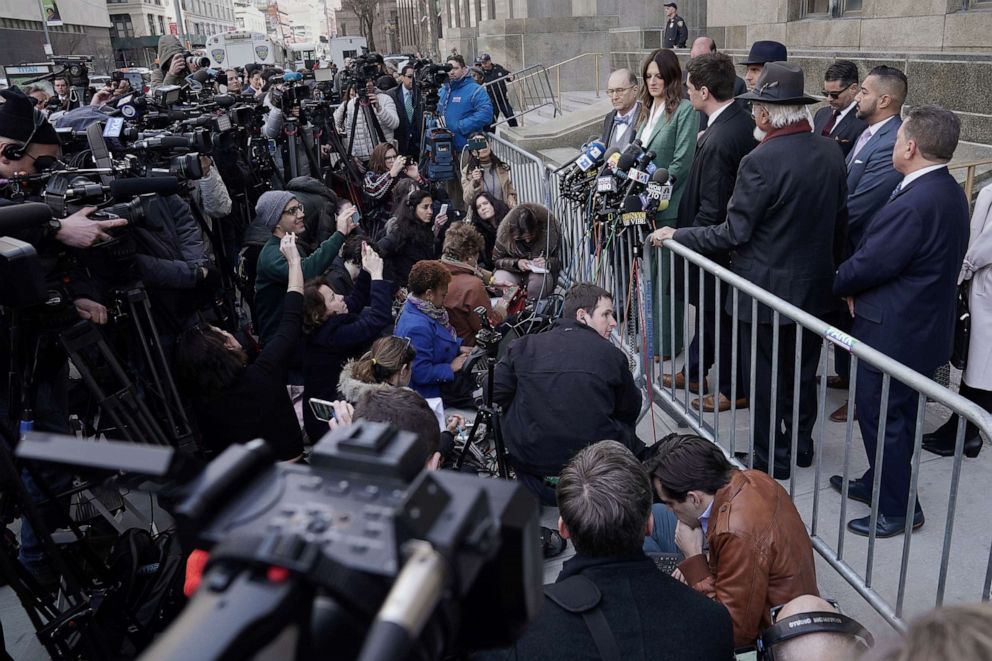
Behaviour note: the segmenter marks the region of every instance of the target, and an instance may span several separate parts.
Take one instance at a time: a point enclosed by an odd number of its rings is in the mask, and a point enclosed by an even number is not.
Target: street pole
[[[189,47],[185,25],[184,19],[182,12],[180,0],[174,0],[174,6],[176,14],[177,36],[187,49]]]
[[[43,27],[45,39],[44,50],[45,54],[50,57],[54,55],[54,53],[49,34],[47,16],[42,0],[38,0],[38,4],[41,15],[41,19]]]

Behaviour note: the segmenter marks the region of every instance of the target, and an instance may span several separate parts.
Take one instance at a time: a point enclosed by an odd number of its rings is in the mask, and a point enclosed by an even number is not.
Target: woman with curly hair
[[[483,268],[491,271],[495,270],[493,256],[498,228],[510,209],[505,203],[487,192],[479,192],[469,205],[469,223],[484,237],[485,245],[479,259],[479,265]]]
[[[394,334],[403,337],[409,337],[416,352],[410,386],[425,398],[438,415],[439,421],[443,424],[442,386],[454,382],[465,361],[468,349],[462,350],[462,343],[451,324],[444,302],[452,277],[442,262],[431,260],[416,262],[409,274],[409,293],[396,324]]]
[[[453,224],[446,234],[441,261],[450,273],[452,279],[444,301],[451,323],[464,346],[475,346],[475,334],[482,328],[482,322],[475,310],[480,307],[485,308],[489,322],[494,325],[501,323],[506,317],[506,303],[502,299],[495,309],[484,286],[493,278],[488,272],[481,271],[478,266],[479,255],[485,246],[483,236],[472,226],[464,222]]]
[[[288,264],[288,282],[282,312],[282,320],[258,357],[252,362],[240,343],[229,333],[213,326],[198,326],[184,333],[177,344],[175,357],[178,377],[185,393],[191,400],[202,437],[201,446],[216,454],[232,444],[244,443],[260,437],[273,446],[277,460],[293,460],[303,455],[303,440],[294,407],[286,387],[290,360],[301,336],[304,281],[300,254],[296,246],[296,234],[288,233],[281,238],[279,249]]]
[[[495,278],[496,283],[514,284],[526,287],[528,299],[533,300],[550,295],[554,290],[562,267],[560,255],[560,235],[556,220],[547,208],[538,204],[524,203],[511,210],[500,224],[497,234],[493,257],[496,269]]]
[[[463,196],[466,204],[470,205],[476,196],[482,192],[488,192],[494,197],[504,202],[510,209],[517,205],[517,194],[510,175],[510,167],[499,159],[492,151],[484,133],[476,132],[470,135],[469,140],[481,140],[486,143],[484,148],[470,151],[463,167],[461,175],[462,181]]]
[[[410,191],[396,207],[396,216],[387,223],[386,234],[377,244],[376,250],[385,260],[385,277],[399,287],[406,287],[411,268],[419,261],[435,259],[439,251],[438,236],[448,220],[447,214],[434,216],[433,200],[429,192],[417,188]]]
[[[362,243],[362,270],[357,277],[353,291],[347,296],[335,291],[323,277],[310,280],[304,288],[304,311],[303,324],[305,343],[303,410],[304,426],[311,441],[316,442],[327,430],[327,425],[316,418],[309,403],[310,399],[335,400],[340,376],[345,361],[363,353],[374,339],[379,337],[391,322],[392,284],[383,279],[383,261],[368,245]]]

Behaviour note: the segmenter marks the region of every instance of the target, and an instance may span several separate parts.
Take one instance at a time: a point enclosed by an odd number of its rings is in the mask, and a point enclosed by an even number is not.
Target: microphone
[[[614,147],[605,153],[605,163],[598,173],[596,181],[596,193],[615,193],[618,187],[611,168],[615,168],[620,157],[620,150]]]
[[[615,176],[621,181],[626,180],[628,172],[637,160],[643,153],[643,149],[640,140],[634,139],[623,151],[616,165]]]
[[[551,174],[556,174],[562,170],[571,166],[582,159],[588,153],[598,151],[601,156],[605,149],[605,145],[601,142],[597,136],[590,136],[584,144],[579,148],[579,152],[571,159],[554,170]],[[582,169],[582,171],[588,170],[590,166]],[[590,154],[590,158],[594,157]]]
[[[0,207],[0,236],[11,234],[38,226],[52,219],[53,215],[51,209],[44,203],[22,203],[15,205]]]
[[[647,225],[647,216],[642,203],[639,197],[635,195],[629,195],[624,198],[621,210],[621,214],[620,218],[622,226],[626,227]]]
[[[654,152],[650,151],[646,151],[639,156],[629,170],[627,174],[629,182],[626,192],[627,195],[638,195],[644,190],[652,175],[657,169],[653,162],[656,156]]]
[[[213,97],[213,101],[218,107],[225,108],[233,106],[236,102],[236,99],[230,93],[225,95],[217,95]]]
[[[175,177],[152,177],[146,178],[121,179],[112,181],[109,186],[111,195],[118,200],[122,200],[136,196],[147,194],[170,195],[177,194],[179,190],[179,180]]]
[[[144,148],[188,148],[191,146],[188,138],[181,136],[174,136],[164,135],[155,137],[147,138],[135,144],[135,148],[141,149]]]
[[[647,186],[645,194],[648,209],[655,211],[664,211],[668,209],[672,193],[673,185],[671,181],[670,174],[668,170],[664,168],[658,168],[653,174],[650,181]]]

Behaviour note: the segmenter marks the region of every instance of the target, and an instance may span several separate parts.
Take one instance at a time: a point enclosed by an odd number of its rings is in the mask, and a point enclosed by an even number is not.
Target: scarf
[[[451,325],[448,312],[446,308],[437,306],[431,302],[417,297],[411,293],[407,297],[407,301],[412,304],[422,313],[435,321],[449,332],[453,339],[457,337],[457,333]]]
[[[812,132],[812,128],[807,119],[805,119],[800,122],[776,129],[773,129],[767,133],[761,142],[764,143],[774,138],[789,135]]]

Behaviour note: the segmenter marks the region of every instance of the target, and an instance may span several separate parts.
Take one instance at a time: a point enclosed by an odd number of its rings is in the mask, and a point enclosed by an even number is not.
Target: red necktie
[[[837,110],[834,110],[829,120],[821,132],[821,135],[824,136],[829,137],[832,130],[841,111]]]

